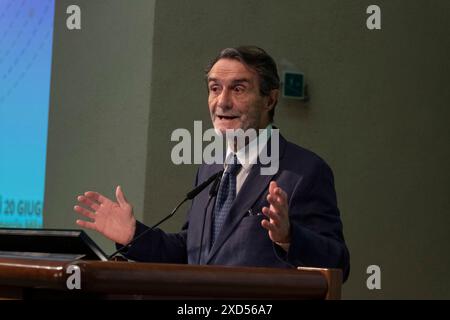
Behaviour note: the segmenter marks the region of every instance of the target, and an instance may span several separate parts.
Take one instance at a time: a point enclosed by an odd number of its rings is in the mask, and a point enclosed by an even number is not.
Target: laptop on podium
[[[71,261],[78,260],[91,260],[108,261],[107,255],[101,249],[88,235],[85,231],[81,230],[53,229],[30,229],[8,228],[0,228],[0,258],[18,258]]]

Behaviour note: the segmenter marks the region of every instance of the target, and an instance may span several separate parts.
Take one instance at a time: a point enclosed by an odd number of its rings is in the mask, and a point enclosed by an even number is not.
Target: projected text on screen
[[[7,0],[0,0],[0,227],[42,227],[48,119],[53,28],[54,6],[54,0],[25,1]]]

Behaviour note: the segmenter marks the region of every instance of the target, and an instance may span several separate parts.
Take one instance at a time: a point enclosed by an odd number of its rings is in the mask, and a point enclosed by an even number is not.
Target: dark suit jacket
[[[210,246],[211,226],[214,198],[206,210],[209,194],[209,186],[193,200],[187,215],[187,221],[180,233],[168,234],[159,229],[149,232],[127,250],[126,257],[138,261],[222,265],[278,267],[283,268],[297,266],[341,268],[345,279],[349,276],[349,254],[344,240],[337,202],[332,171],[326,163],[317,155],[305,149],[287,141],[280,134],[279,157],[279,171],[274,175],[260,175],[261,164],[254,164],[237,196],[225,223],[211,249]],[[267,198],[269,182],[274,179],[280,187],[288,194],[290,220],[291,224],[291,243],[288,253],[271,241],[266,230],[260,225],[264,216],[260,214],[262,206],[268,206]],[[215,173],[223,169],[223,165],[201,165],[197,173],[195,184],[199,184]],[[136,231],[136,236],[148,228],[138,221]]]

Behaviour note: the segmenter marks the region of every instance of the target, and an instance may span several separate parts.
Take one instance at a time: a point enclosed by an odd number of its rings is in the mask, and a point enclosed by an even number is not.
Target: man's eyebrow
[[[245,83],[243,82],[247,83],[250,83],[250,80],[246,78],[242,78],[240,79],[236,79],[232,80],[232,84]],[[212,78],[212,77],[207,79],[208,82],[221,82],[216,78]]]
[[[232,81],[233,84],[244,83],[244,82],[246,83],[250,83],[250,80],[245,78],[241,78],[243,79],[236,79]]]

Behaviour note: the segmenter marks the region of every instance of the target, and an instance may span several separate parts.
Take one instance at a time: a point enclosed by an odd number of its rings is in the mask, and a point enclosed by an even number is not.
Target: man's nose
[[[232,102],[231,91],[227,89],[224,89],[220,94],[218,97],[217,107],[221,108],[222,109],[232,109]]]

